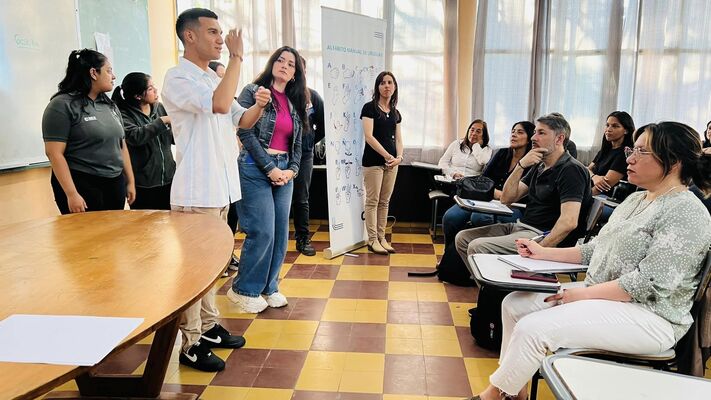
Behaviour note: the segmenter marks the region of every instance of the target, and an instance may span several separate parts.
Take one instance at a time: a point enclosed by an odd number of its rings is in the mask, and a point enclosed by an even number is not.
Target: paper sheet
[[[560,272],[558,273],[572,272],[586,270],[587,266],[580,264],[564,263],[545,260],[536,260],[529,258],[525,258],[518,255],[500,255],[498,259],[520,270],[535,272]]]
[[[476,209],[478,211],[487,211],[495,213],[510,215],[514,212],[507,206],[495,200],[489,202],[476,200],[464,199],[457,197],[456,201],[462,205],[463,207]]]
[[[136,328],[143,322],[143,318],[129,318],[45,315],[25,315],[17,314],[0,321],[0,361],[9,362],[91,366],[99,362]]]
[[[110,40],[110,35],[106,33],[95,32],[94,35],[96,46],[96,50],[101,53],[105,55],[112,63],[114,59],[113,55],[113,51]]]

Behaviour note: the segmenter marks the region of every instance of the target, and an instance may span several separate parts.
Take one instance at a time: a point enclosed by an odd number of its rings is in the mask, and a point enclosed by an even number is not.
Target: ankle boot
[[[378,240],[373,240],[375,241],[371,241],[368,245],[368,250],[376,254],[386,255],[389,254],[387,250],[382,246]]]
[[[396,252],[394,248],[389,244],[385,238],[386,237],[383,237],[378,240],[381,246],[389,253],[394,253]]]

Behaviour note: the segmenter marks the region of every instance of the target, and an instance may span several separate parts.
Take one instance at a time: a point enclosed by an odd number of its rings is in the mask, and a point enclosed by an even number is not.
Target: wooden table
[[[230,229],[224,222],[212,216],[161,211],[104,211],[61,216],[0,226],[0,321],[13,314],[75,315],[144,318],[144,322],[111,352],[119,352],[156,331],[143,376],[106,377],[95,374],[92,367],[18,363],[0,363],[0,398],[32,399],[75,377],[82,395],[137,397],[157,397],[160,392],[177,332],[180,313],[206,293],[220,276],[231,256],[234,243]]]

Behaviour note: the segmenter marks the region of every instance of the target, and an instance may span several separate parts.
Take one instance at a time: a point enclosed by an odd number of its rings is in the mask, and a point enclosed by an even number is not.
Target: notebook
[[[506,263],[517,269],[525,271],[534,272],[562,273],[573,272],[578,272],[587,270],[587,266],[580,264],[564,263],[545,260],[537,260],[529,258],[525,258],[518,255],[502,255],[497,257],[497,259]]]
[[[467,199],[463,199],[458,196],[455,196],[454,199],[458,205],[466,209],[474,210],[482,212],[488,212],[496,214],[512,215],[513,211],[507,206],[495,200],[489,201],[490,202],[484,201],[473,200]]]

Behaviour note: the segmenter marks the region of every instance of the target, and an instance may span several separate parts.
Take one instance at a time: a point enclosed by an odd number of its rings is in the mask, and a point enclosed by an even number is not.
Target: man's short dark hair
[[[176,23],[176,33],[182,43],[184,44],[184,33],[186,29],[196,29],[199,25],[199,18],[202,17],[216,19],[219,17],[211,10],[203,8],[192,8],[182,12],[178,17]]]
[[[563,134],[565,137],[565,145],[570,138],[571,133],[571,129],[569,123],[567,122],[562,114],[555,112],[540,117],[535,121],[546,125],[556,133],[554,134]]]

